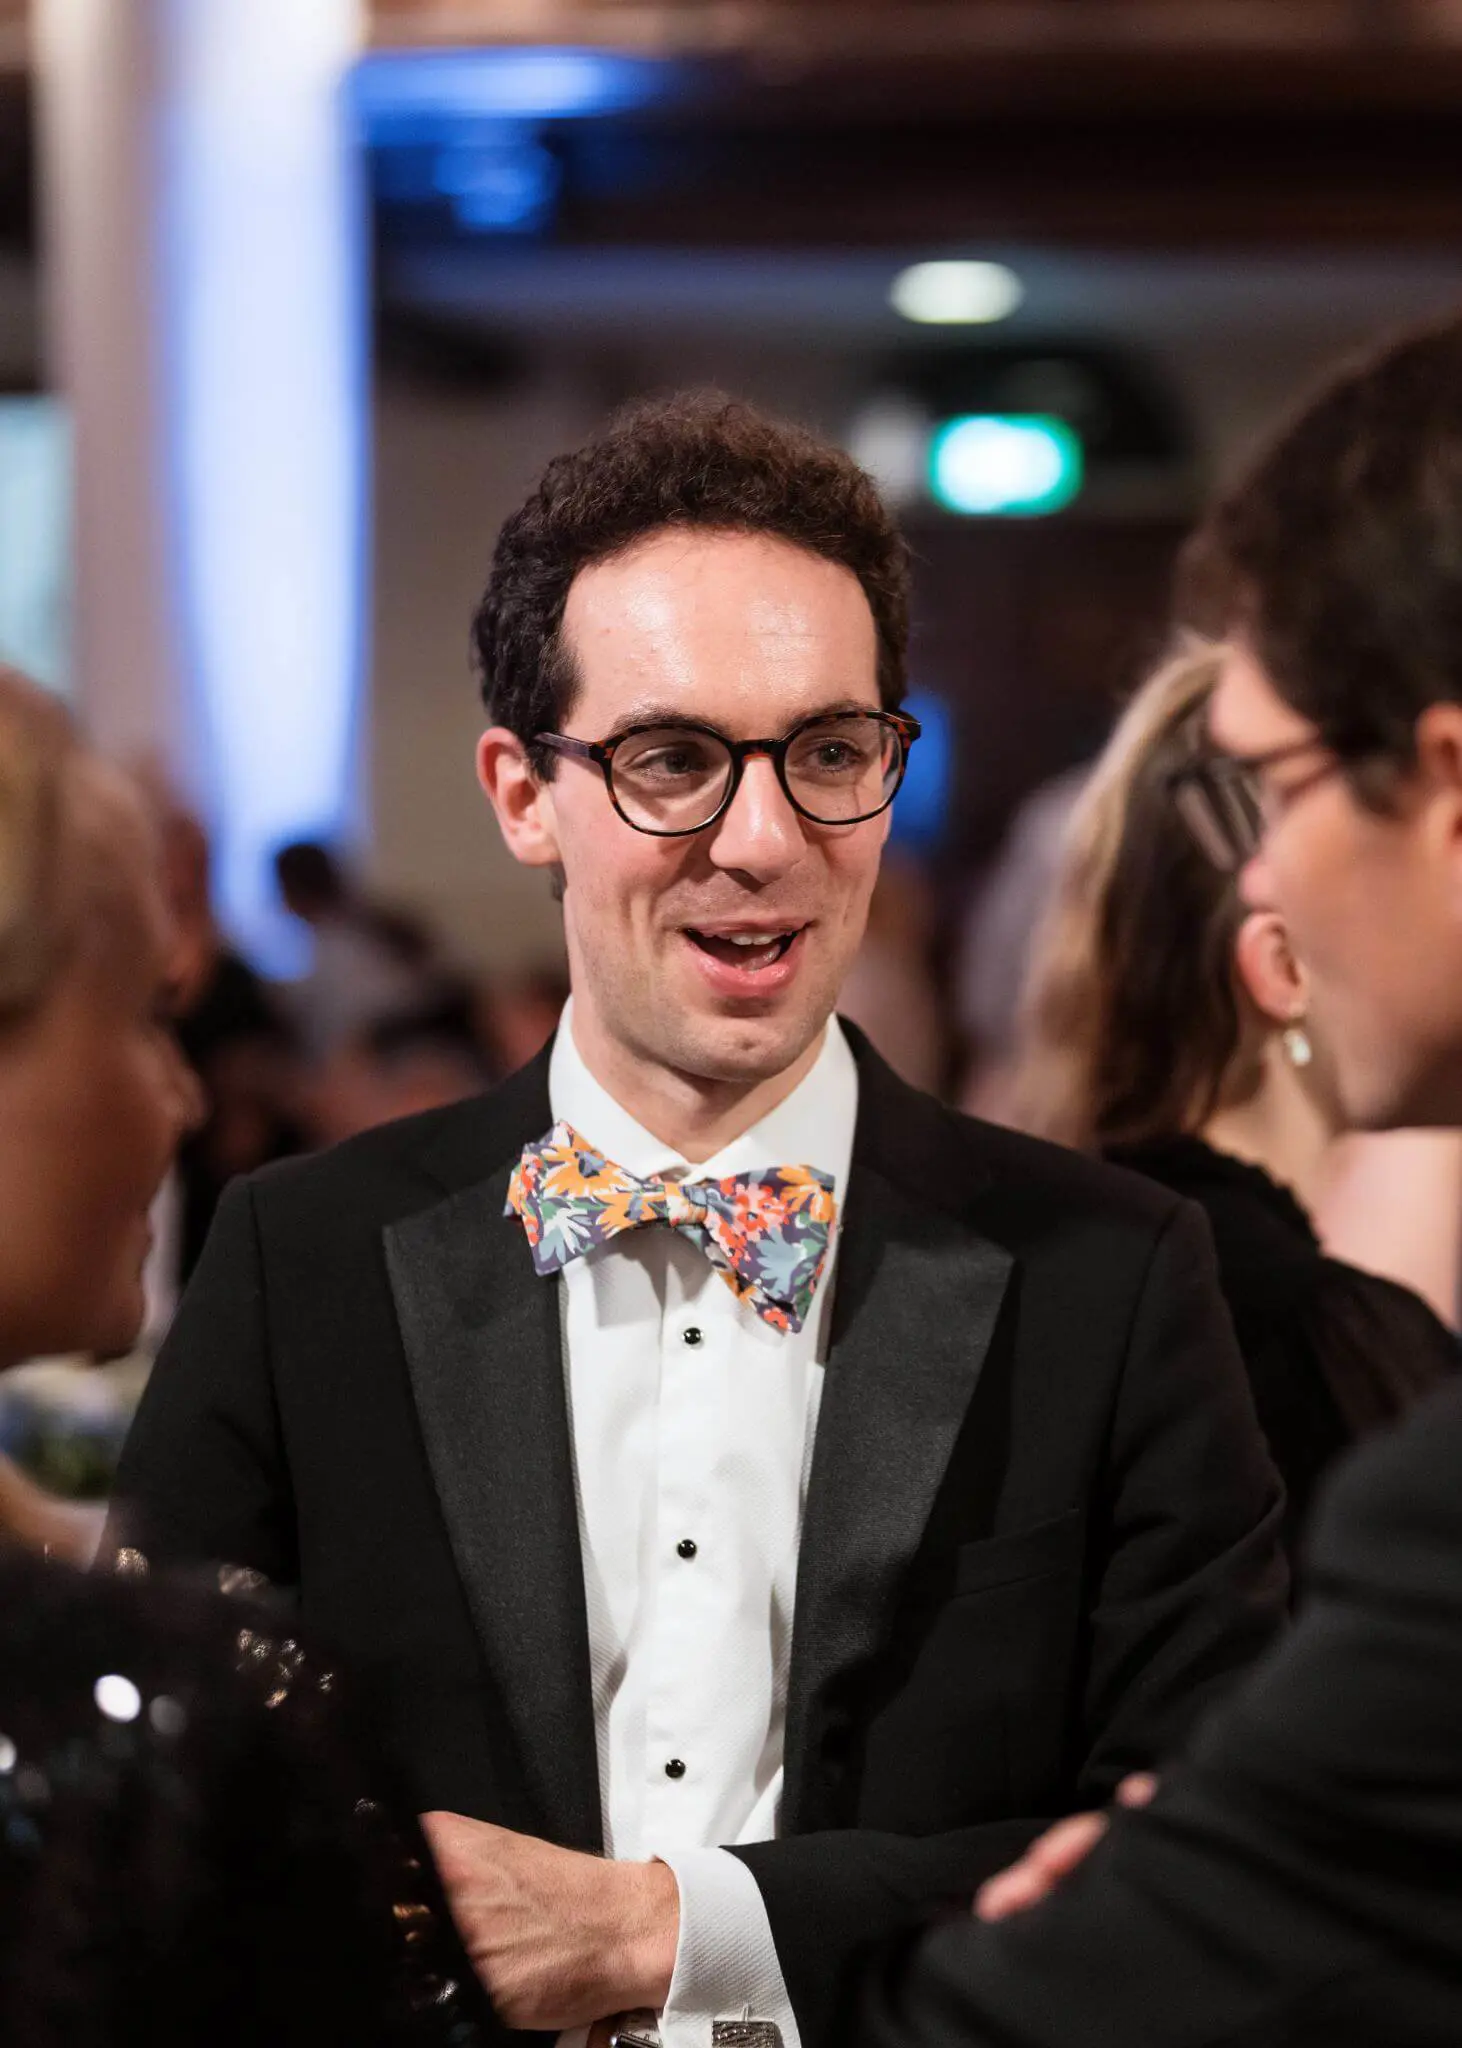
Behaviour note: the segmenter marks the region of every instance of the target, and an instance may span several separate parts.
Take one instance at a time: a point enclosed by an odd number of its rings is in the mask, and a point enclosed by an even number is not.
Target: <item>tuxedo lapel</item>
[[[467,1600],[516,1739],[518,1764],[545,1837],[566,1845],[598,1851],[602,1836],[586,1615],[556,1285],[536,1277],[520,1224],[502,1213],[520,1139],[515,1131],[510,1155],[486,1178],[385,1230],[388,1268],[427,1453]]]
[[[820,1813],[812,1763],[828,1697],[885,1643],[901,1579],[915,1554],[991,1343],[1013,1259],[942,1205],[941,1175],[955,1163],[936,1143],[920,1155],[917,1135],[936,1106],[903,1087],[849,1029],[860,1066],[859,1128],[836,1266],[833,1328],[800,1547],[787,1717],[781,1833],[802,1832],[828,1823]]]

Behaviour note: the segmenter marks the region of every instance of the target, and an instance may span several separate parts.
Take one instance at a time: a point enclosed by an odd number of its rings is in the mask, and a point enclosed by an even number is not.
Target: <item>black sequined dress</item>
[[[0,1551],[0,2042],[28,2048],[458,2048],[478,2048],[499,2037],[458,1945],[416,1821],[394,1810],[335,1676],[261,1608],[151,1581],[87,1577],[8,1547]]]

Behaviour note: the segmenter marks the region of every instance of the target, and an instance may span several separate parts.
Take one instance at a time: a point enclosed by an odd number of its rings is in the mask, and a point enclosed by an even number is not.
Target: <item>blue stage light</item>
[[[1084,472],[1083,446],[1078,434],[1064,421],[1048,414],[972,415],[947,421],[936,433],[930,450],[930,487],[935,500],[945,509],[966,516],[1031,516],[1052,513],[1070,504],[1080,491]]]
[[[404,140],[403,124],[420,136],[423,127],[440,134],[441,124],[466,118],[528,121],[593,117],[631,110],[657,100],[667,89],[673,67],[663,62],[594,49],[559,47],[518,47],[424,52],[378,52],[364,57],[354,71],[356,107],[371,140]]]
[[[450,199],[459,222],[469,230],[529,234],[549,224],[561,179],[560,166],[550,150],[515,124],[492,124],[498,132],[438,150],[433,158],[431,180],[434,189]]]

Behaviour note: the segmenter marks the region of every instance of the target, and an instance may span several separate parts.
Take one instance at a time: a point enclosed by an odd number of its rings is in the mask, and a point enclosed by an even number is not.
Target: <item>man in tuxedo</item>
[[[1202,1730],[1149,1806],[1101,1823],[1068,1822],[981,1896],[984,1923],[949,1926],[880,1968],[850,2038],[862,2048],[1106,2048],[1286,2048],[1453,2048],[1462,2038],[1462,1385],[1434,1394],[1403,1427],[1346,1464],[1316,1520],[1296,1631]],[[1210,520],[1194,559],[1232,642],[1210,717],[1216,756],[1187,778],[1186,801],[1207,846],[1224,849],[1248,900],[1280,909],[1312,976],[1350,1120],[1368,1127],[1462,1124],[1462,322],[1450,321],[1343,373],[1273,444]]]
[[[551,872],[563,904],[573,997],[550,1050],[485,1099],[393,1126],[233,1187],[142,1404],[118,1480],[139,1544],[157,1560],[224,1559],[296,1589],[303,1615],[371,1680],[432,1835],[474,1961],[511,2024],[672,2043],[809,2043],[825,2029],[840,1964],[861,1940],[967,1894],[1053,1818],[1163,1755],[1266,1640],[1282,1607],[1275,1492],[1197,1213],[1143,1181],[957,1116],[903,1085],[832,1009],[863,923],[915,722],[905,715],[906,553],[866,475],[809,434],[721,400],[642,407],[552,466],[501,535],[475,632],[490,715],[478,772],[512,853]]]

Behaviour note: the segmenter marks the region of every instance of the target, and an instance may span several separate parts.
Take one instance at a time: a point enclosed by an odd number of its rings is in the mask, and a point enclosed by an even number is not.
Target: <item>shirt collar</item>
[[[857,1112],[858,1074],[852,1052],[836,1018],[829,1019],[816,1063],[786,1099],[707,1161],[696,1165],[641,1126],[590,1073],[574,1041],[572,998],[564,1008],[551,1056],[549,1076],[550,1108],[555,1121],[565,1121],[606,1157],[636,1177],[671,1174],[691,1180],[712,1180],[780,1165],[809,1165],[831,1176],[839,1204],[845,1199]]]

